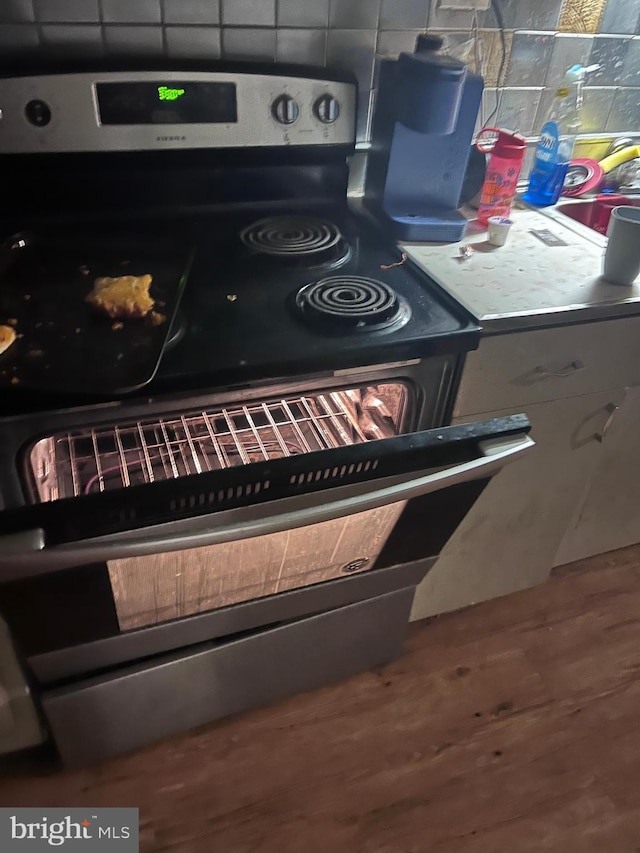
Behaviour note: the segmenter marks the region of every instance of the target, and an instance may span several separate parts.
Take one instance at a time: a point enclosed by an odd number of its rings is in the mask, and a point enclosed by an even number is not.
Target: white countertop
[[[599,275],[606,238],[550,208],[540,211],[518,204],[511,214],[513,222],[507,245],[498,248],[488,244],[486,230],[474,221],[470,221],[463,241],[454,244],[424,243],[403,244],[402,249],[448,293],[471,313],[487,332],[498,332],[527,327],[584,321],[640,313],[640,278],[631,286],[623,287],[605,282]],[[546,246],[530,229],[548,229],[566,242],[567,246]],[[469,259],[461,258],[459,250],[462,245],[471,245],[475,250]]]

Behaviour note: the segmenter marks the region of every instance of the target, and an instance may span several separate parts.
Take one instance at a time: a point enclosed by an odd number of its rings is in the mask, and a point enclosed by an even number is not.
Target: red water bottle
[[[526,149],[526,140],[520,135],[496,128],[484,128],[476,142],[476,147],[484,153],[491,151],[491,155],[487,168],[477,219],[481,224],[486,225],[489,218],[494,216],[508,217],[516,193],[517,183]],[[494,145],[483,136],[490,132],[497,135]]]

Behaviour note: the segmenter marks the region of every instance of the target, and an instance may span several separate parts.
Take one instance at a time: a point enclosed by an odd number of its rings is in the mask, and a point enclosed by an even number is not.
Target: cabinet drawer
[[[454,411],[454,417],[474,415],[504,407],[518,408],[524,405],[612,389],[640,383],[640,316],[623,319],[560,327],[483,338],[478,350],[468,355]]]
[[[222,643],[208,643],[43,693],[41,705],[62,760],[67,766],[88,764],[227,715],[320,686],[386,662],[400,655],[414,592],[412,587]]]

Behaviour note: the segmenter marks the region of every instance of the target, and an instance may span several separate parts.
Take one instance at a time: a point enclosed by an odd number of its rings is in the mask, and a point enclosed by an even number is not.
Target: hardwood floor
[[[640,546],[575,564],[542,586],[410,627],[405,657],[376,672],[368,672],[343,683],[208,726],[88,770],[61,773],[50,766],[7,762],[0,784],[0,804],[44,806],[134,805],[140,808],[141,850],[192,853],[353,851],[357,853],[526,853],[533,851],[640,853]]]

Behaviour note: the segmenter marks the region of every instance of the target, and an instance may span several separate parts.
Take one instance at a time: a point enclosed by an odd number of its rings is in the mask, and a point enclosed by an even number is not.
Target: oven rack
[[[97,428],[78,429],[43,438],[34,445],[30,454],[30,464],[39,502],[43,502],[178,478],[240,465],[351,445],[369,440],[377,436],[360,423],[358,404],[361,399],[358,391],[339,391],[242,405],[212,411],[204,410]]]

